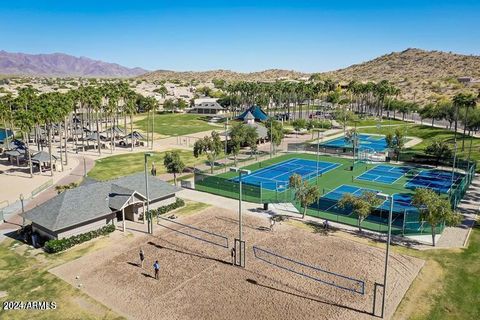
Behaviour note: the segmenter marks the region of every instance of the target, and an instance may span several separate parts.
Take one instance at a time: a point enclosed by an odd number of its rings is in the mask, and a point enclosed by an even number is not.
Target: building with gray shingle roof
[[[98,229],[108,224],[126,220],[139,221],[140,214],[144,215],[147,198],[145,190],[145,175],[140,173],[108,181],[102,182],[94,182],[90,181],[73,189],[68,189],[55,197],[28,211],[24,214],[24,218],[32,222],[32,229],[45,237],[59,239]],[[174,202],[176,194],[180,189],[152,176],[148,176],[149,189],[150,209],[154,209]]]
[[[196,103],[194,106],[189,112],[190,113],[203,114],[211,115],[222,114],[225,112],[225,108],[221,106],[218,102],[214,101],[202,101],[204,102]]]

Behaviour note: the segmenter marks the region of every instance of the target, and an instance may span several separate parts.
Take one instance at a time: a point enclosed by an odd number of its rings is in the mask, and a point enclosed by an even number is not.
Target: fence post
[[[405,227],[406,223],[407,211],[405,208],[404,210],[403,224],[402,229],[402,236],[406,235],[405,234]]]
[[[262,199],[263,201],[263,194],[262,190],[263,192],[262,186],[262,182],[260,182],[260,203],[263,203]]]

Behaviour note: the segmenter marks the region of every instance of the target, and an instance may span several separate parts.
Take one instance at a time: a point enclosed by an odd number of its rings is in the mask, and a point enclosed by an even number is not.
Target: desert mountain
[[[480,79],[480,56],[466,55],[436,51],[427,51],[419,49],[408,49],[401,52],[395,52],[381,56],[372,60],[334,71],[319,73],[321,77],[330,78],[344,83],[353,80],[364,82],[371,81],[389,80],[401,89],[401,98],[417,101],[421,103],[444,96],[448,97],[465,88],[457,79],[461,77],[471,77],[475,79]],[[220,70],[200,72],[178,72],[162,70],[151,72],[140,76],[140,78],[151,80],[209,81],[216,78],[231,81],[271,81],[281,79],[296,79],[309,77],[309,74],[293,71],[275,69],[257,72],[242,73],[225,70]],[[475,83],[469,88],[475,90],[480,89],[480,83]]]
[[[148,80],[176,80],[187,81],[196,80],[202,82],[210,81],[213,79],[223,79],[227,81],[269,81],[279,79],[295,79],[309,76],[309,74],[289,70],[271,69],[257,72],[247,73],[236,72],[228,70],[213,70],[196,72],[198,71],[188,71],[180,72],[165,70],[159,70],[142,75],[139,77]]]
[[[61,53],[45,54],[35,54],[13,53],[4,51],[0,51],[0,74],[39,76],[56,76],[63,77],[70,76],[93,77],[132,77],[140,75],[148,71],[140,68],[128,68],[117,64],[104,62],[83,57],[77,57]]]

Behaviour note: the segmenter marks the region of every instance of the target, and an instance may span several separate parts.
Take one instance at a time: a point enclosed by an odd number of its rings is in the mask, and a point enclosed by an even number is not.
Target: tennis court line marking
[[[271,183],[275,182],[276,184],[281,183],[288,185],[288,181],[277,180],[277,178],[286,174],[289,174],[293,172],[297,169],[307,168],[314,170],[310,173],[306,174],[304,178],[308,178],[306,179],[309,180],[318,176],[321,174],[326,173],[336,168],[341,166],[342,164],[335,163],[324,161],[317,161],[308,159],[297,158],[293,158],[277,163],[261,169],[253,173],[242,178],[243,184],[248,178],[253,177],[256,179],[266,180],[270,180]],[[257,175],[272,171],[273,173],[275,167],[280,167],[287,164],[292,164],[298,161],[302,161],[302,160],[311,162],[315,163],[328,164],[328,166],[324,167],[321,164],[318,168],[318,172],[315,167],[306,165],[299,164],[298,167],[290,169],[287,171],[269,178],[261,176],[260,177]],[[231,180],[238,182],[238,176]],[[317,174],[313,177],[308,177],[315,173]]]
[[[421,175],[422,172],[429,172],[434,171],[437,169],[426,170],[428,169],[422,169],[424,170],[420,170],[414,177],[407,181],[404,185],[405,188],[408,188],[408,184],[411,182],[420,175]],[[430,187],[430,185],[435,182],[429,182],[428,185],[423,187],[424,188],[429,188],[441,193],[441,189],[440,191],[439,188],[436,188]],[[449,190],[448,188],[447,194],[448,194],[453,185],[456,183],[459,178],[455,179],[454,180],[454,184],[450,183]],[[422,186],[416,185],[411,185],[411,187],[416,188],[422,188]],[[436,178],[441,174],[437,173],[436,174],[434,177],[431,178]],[[445,180],[443,181],[448,181],[448,179],[439,179],[440,181]],[[422,179],[425,180],[429,180],[428,177],[423,177],[427,179]],[[442,171],[444,170],[436,170],[438,171]]]
[[[355,176],[355,180],[359,180],[368,181],[374,182],[387,185],[391,185],[394,184],[401,179],[404,175],[402,173],[397,179],[392,182],[389,183],[378,181],[377,180],[382,177],[387,177],[387,176],[370,173],[369,172],[375,169],[380,166],[387,166],[385,165],[375,165],[377,166],[373,167],[366,171],[356,177]],[[377,178],[373,179],[375,180],[359,179],[359,177],[360,177],[364,175],[364,174],[377,175]],[[391,172],[392,169],[397,168],[401,168],[403,167],[390,166],[391,168],[387,171],[384,172]]]

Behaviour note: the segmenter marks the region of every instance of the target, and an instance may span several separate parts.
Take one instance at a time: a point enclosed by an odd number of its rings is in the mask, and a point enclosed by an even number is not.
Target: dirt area
[[[372,314],[374,284],[383,282],[384,250],[334,236],[316,233],[284,223],[277,224],[273,232],[264,230],[268,225],[267,219],[246,213],[244,217],[244,238],[246,242],[246,268],[232,267],[229,249],[192,238],[174,231],[178,230],[220,244],[225,240],[167,221],[160,222],[166,227],[156,226],[155,236],[143,235],[117,243],[50,270],[53,273],[125,317],[132,319],[352,319],[376,319]],[[252,246],[261,248],[325,270],[363,281],[365,285],[365,294],[345,290],[286,271],[256,258]],[[422,260],[393,253],[390,260],[387,315],[391,316],[405,293],[423,265]],[[237,213],[213,207],[194,215],[181,218],[178,222],[227,236],[231,247],[238,231]],[[318,279],[359,291],[359,282],[316,270],[258,252],[258,256]],[[143,271],[138,265],[138,254],[140,246],[145,251],[146,261]],[[153,278],[152,264],[156,259],[160,264],[160,277],[158,281]],[[376,314],[379,315],[381,291],[379,287]]]

